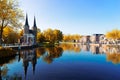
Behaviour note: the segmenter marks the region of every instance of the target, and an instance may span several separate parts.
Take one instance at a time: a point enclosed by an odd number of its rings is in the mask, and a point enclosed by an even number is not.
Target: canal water
[[[17,52],[18,55],[17,56],[4,59],[0,59],[0,79],[3,80],[120,80],[120,56],[119,47],[112,47],[100,46],[102,47],[96,46],[85,45],[75,44],[62,44],[56,47],[48,48],[46,48],[41,47],[34,49],[22,50]]]

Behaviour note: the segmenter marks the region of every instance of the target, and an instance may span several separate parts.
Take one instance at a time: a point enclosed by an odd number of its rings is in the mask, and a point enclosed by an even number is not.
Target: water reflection
[[[36,50],[34,49],[32,50],[27,50],[21,51],[21,54],[20,52],[21,56],[20,54],[21,58],[23,59],[23,64],[25,77],[26,79],[28,67],[29,66],[29,62],[31,62],[32,66],[33,75],[35,72],[35,67],[37,63],[37,59]]]
[[[61,47],[53,47],[51,48],[46,48],[46,53],[47,54],[43,55],[44,62],[45,61],[48,63],[52,63],[55,58],[60,58],[58,57],[62,56],[63,50]]]
[[[10,57],[0,58],[0,66],[4,66],[4,65],[13,63],[15,61],[15,57],[17,56],[12,56]]]
[[[12,64],[12,62],[16,61],[17,58],[18,60],[17,59],[18,62],[22,61],[24,70],[24,76],[26,80],[29,65],[32,64],[32,68],[33,76],[35,74],[35,70],[37,62],[37,59],[42,58],[42,60],[43,60],[47,63],[51,63],[55,60],[54,59],[59,57],[62,56],[63,50],[61,47],[53,47],[51,48],[39,48],[30,50],[26,50],[18,51],[17,54],[19,54],[15,57],[16,56],[12,57],[11,57],[3,59],[0,60],[0,64],[2,68],[2,70],[0,67],[0,75],[3,77],[0,77],[1,79],[0,80],[4,79],[8,79],[9,80],[14,78],[6,77],[4,75],[8,76],[10,75],[7,75],[8,69],[7,70],[7,65],[4,64]],[[14,75],[17,76],[17,75],[18,74]]]
[[[57,57],[57,59],[62,56],[63,52],[66,51],[72,51],[73,53],[77,53],[84,52],[84,51],[92,53],[93,55],[100,54],[105,54],[106,56],[107,61],[109,61],[115,64],[116,64],[120,63],[120,48],[118,45],[117,47],[102,45],[103,46],[93,45],[88,45],[72,44],[61,44],[61,45],[56,47],[46,48],[42,47],[30,50],[24,50],[18,51],[18,55],[16,56],[11,57],[7,58],[3,59],[5,58],[0,59],[0,80],[13,80],[15,79],[20,80],[25,79],[27,80],[29,75],[28,74],[30,69],[30,73],[33,75],[35,75],[36,69],[36,65],[38,64],[37,60],[39,59],[40,61],[40,59],[45,62],[49,64],[52,63]],[[11,76],[12,75],[8,74],[9,71],[8,64],[13,64],[15,61],[21,63],[23,71],[23,74],[16,73]],[[24,73],[24,77],[23,75]]]
[[[22,75],[21,75],[17,73],[13,73],[15,74],[11,76],[9,75],[8,74],[8,70],[9,72],[8,66],[4,65],[0,71],[0,76],[1,74],[0,79],[1,80],[22,80]]]
[[[112,61],[112,63],[116,64],[120,63],[120,46],[116,46],[112,47],[114,46],[110,46],[106,48],[106,53],[107,61]]]
[[[19,78],[23,78],[19,76],[18,78],[17,74],[13,76],[10,76],[7,74],[9,70],[7,65],[10,64],[14,63],[16,60],[16,56],[10,56],[12,57],[0,58],[0,80],[12,80],[16,79],[23,80]]]
[[[107,61],[111,61],[112,63],[116,64],[120,63],[120,46],[114,46],[100,45],[101,46],[97,45],[88,45],[74,44],[61,44],[60,46],[62,47],[64,51],[69,50],[67,51],[72,51],[76,52],[85,51],[91,52],[93,54],[106,54],[106,57]]]
[[[64,51],[68,50],[69,51],[80,52],[81,50],[80,45],[78,44],[61,44],[60,47],[62,47]]]

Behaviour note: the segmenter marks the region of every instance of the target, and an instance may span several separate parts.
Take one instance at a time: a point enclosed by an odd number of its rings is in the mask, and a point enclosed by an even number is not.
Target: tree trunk
[[[2,40],[3,28],[1,28],[0,35],[0,45],[2,45]]]
[[[2,45],[2,31],[0,31],[0,45]]]
[[[1,35],[1,30],[0,33],[0,47],[2,43],[1,40],[2,42]]]
[[[0,28],[1,31],[0,32],[0,45],[2,45],[2,36],[3,32],[4,20],[2,20],[1,30]]]

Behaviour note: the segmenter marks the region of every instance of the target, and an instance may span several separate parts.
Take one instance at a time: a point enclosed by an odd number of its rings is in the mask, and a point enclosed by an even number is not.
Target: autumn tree
[[[19,38],[19,34],[10,27],[5,27],[3,30],[3,37],[4,43],[8,43],[6,44],[10,43],[8,44],[13,43],[17,43]]]
[[[44,33],[38,32],[37,35],[37,42],[40,43],[45,42],[45,38],[43,34]]]
[[[113,30],[106,33],[106,37],[109,39],[117,40],[120,39],[120,30],[116,29]]]
[[[72,34],[74,35],[67,34],[69,35],[64,35],[63,37],[63,41],[68,42],[73,42],[75,40],[80,40],[81,36],[82,35],[76,34]]]
[[[56,42],[58,42],[62,40],[63,39],[62,35],[63,35],[61,31],[60,30],[56,30],[48,29],[44,31],[43,34],[47,42],[50,42],[52,44]]]
[[[54,36],[53,31],[52,29],[48,29],[44,31],[43,34],[47,41],[47,42],[54,43],[55,42],[54,38],[53,34]]]
[[[0,46],[2,44],[2,40],[3,30],[6,26],[8,26],[12,27],[17,28],[21,26],[21,21],[19,20],[23,19],[23,15],[21,9],[19,9],[19,6],[16,0],[0,0]]]
[[[23,30],[24,29],[20,30],[19,35],[20,37],[23,36]]]
[[[60,40],[61,42],[63,38],[63,35],[61,31],[56,29],[52,31],[54,32],[53,33],[55,38],[53,39],[55,39],[58,44]]]

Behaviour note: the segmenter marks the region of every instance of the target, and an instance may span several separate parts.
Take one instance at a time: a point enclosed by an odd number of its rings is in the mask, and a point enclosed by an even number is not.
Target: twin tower
[[[23,39],[22,44],[27,45],[35,45],[36,43],[37,35],[37,31],[36,20],[34,16],[34,21],[32,29],[29,29],[28,17],[26,13],[26,18],[23,32]]]

